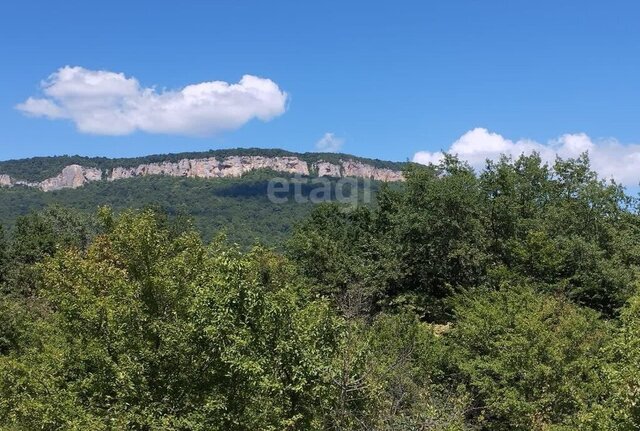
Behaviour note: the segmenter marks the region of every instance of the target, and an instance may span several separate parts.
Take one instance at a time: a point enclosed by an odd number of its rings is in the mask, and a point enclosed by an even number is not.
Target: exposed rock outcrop
[[[60,174],[55,177],[47,179],[39,183],[39,188],[46,191],[56,190],[66,188],[75,188],[83,186],[86,183],[90,181],[97,181],[102,179],[102,174],[101,170],[94,168],[86,168],[76,164],[65,167]]]
[[[220,160],[214,157],[195,159],[183,159],[176,162],[167,161],[158,163],[142,164],[135,167],[115,167],[106,175],[106,179],[111,181],[141,176],[154,175],[161,175],[179,177],[212,178],[239,177],[250,171],[261,169],[268,169],[279,172],[305,176],[311,175],[307,162],[296,157],[233,156]],[[96,168],[89,168],[74,164],[65,167],[59,175],[44,180],[38,183],[16,180],[5,174],[0,174],[0,186],[7,186],[20,185],[39,188],[44,191],[81,187],[89,182],[103,180],[103,172]],[[311,166],[311,172],[320,177],[359,177],[382,181],[403,181],[404,177],[401,172],[383,168],[379,168],[360,162],[349,159],[340,160],[340,164],[335,164],[324,161],[318,161]]]
[[[307,163],[295,157],[276,157],[248,156],[244,157],[232,156],[220,161],[213,157],[202,159],[183,159],[177,162],[165,162],[140,165],[136,167],[124,168],[120,167],[114,168],[108,178],[111,181],[119,179],[150,175],[162,175],[184,177],[213,178],[230,177],[238,177],[249,171],[260,169],[269,169],[279,172],[304,175],[309,175]]]
[[[5,174],[0,174],[0,186],[7,187],[9,187],[13,185],[12,180],[10,176]]]
[[[313,167],[319,177],[337,177],[335,178],[341,177],[341,169],[339,165],[334,164],[327,162],[321,161],[314,164]]]
[[[313,167],[319,177],[349,177],[368,178],[380,181],[403,181],[404,179],[402,172],[384,168],[378,168],[364,163],[351,160],[341,160],[339,165],[334,164],[322,161],[315,163]]]

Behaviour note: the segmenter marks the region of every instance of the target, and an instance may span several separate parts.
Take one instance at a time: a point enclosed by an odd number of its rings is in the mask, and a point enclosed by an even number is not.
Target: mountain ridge
[[[177,177],[189,177],[210,179],[232,177],[237,178],[248,172],[258,170],[266,170],[302,176],[330,177],[337,178],[347,177],[366,178],[384,182],[405,180],[402,172],[386,168],[380,168],[352,159],[339,159],[335,164],[321,159],[311,163],[294,156],[273,157],[263,156],[235,156],[223,158],[210,157],[189,159],[185,158],[175,161],[166,160],[159,162],[145,163],[130,167],[116,166],[109,170],[75,164],[66,165],[59,174],[38,182],[16,179],[7,174],[0,174],[0,185],[5,187],[22,186],[37,188],[45,192],[69,188],[75,189],[90,182],[107,180],[112,181],[141,176],[158,175]]]
[[[176,162],[186,159],[225,158],[234,157],[295,157],[305,162],[310,166],[322,161],[338,165],[341,160],[350,160],[371,166],[375,168],[388,169],[400,172],[408,162],[397,162],[356,156],[344,153],[295,152],[274,148],[267,149],[261,148],[235,148],[203,151],[199,152],[186,152],[159,154],[122,158],[94,157],[75,155],[41,156],[0,161],[0,175],[5,175],[16,181],[21,181],[25,183],[37,183],[59,175],[66,166],[77,165],[87,168],[94,168],[109,172],[116,168],[131,168],[146,164],[156,164],[166,162]]]
[[[295,225],[309,213],[315,204],[308,199],[318,175],[330,181],[333,199],[338,189],[343,190],[339,177],[345,175],[372,178],[369,182],[360,181],[343,183],[345,196],[362,199],[365,186],[375,196],[383,181],[404,179],[401,170],[407,163],[382,161],[343,154],[327,153],[295,153],[273,149],[236,149],[112,159],[101,157],[62,156],[40,157],[0,162],[0,181],[11,187],[0,187],[0,224],[9,230],[14,229],[18,218],[32,212],[52,206],[59,206],[86,214],[94,212],[99,206],[108,206],[117,212],[130,208],[159,208],[171,215],[182,214],[190,219],[208,241],[221,230],[226,230],[231,240],[245,246],[258,242],[273,245],[281,244]],[[295,189],[292,185],[284,194],[288,199],[283,203],[276,203],[269,199],[269,182],[276,177],[283,177],[301,186],[301,196],[295,197]],[[403,181],[395,181],[399,187]]]

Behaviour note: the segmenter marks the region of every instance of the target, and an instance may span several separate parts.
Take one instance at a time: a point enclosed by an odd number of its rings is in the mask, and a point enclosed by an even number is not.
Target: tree
[[[591,307],[610,316],[615,314],[630,294],[638,274],[638,217],[629,212],[633,202],[619,185],[600,180],[590,167],[586,153],[577,159],[557,160],[552,167],[542,163],[538,154],[523,156],[514,161],[504,157],[499,162],[490,162],[480,178],[488,209],[491,247],[497,258],[497,266],[491,270],[493,282],[497,285],[508,280],[538,284],[542,290],[562,293],[577,303]]]
[[[346,213],[333,206],[317,208],[297,229],[289,246],[289,255],[307,276],[328,295],[340,295],[349,290],[367,292],[373,304],[371,311],[412,308],[428,321],[445,322],[451,319],[450,297],[484,286],[497,288],[503,283],[527,284],[538,288],[541,292],[562,294],[578,304],[590,307],[610,317],[614,316],[632,292],[635,281],[640,275],[640,217],[632,212],[635,200],[627,196],[620,185],[600,180],[590,168],[588,156],[584,155],[576,159],[557,160],[551,167],[534,154],[513,160],[505,157],[496,162],[488,162],[485,170],[478,175],[467,165],[450,155],[437,165],[423,166],[409,165],[405,171],[406,183],[395,187],[383,187],[377,195],[376,206]]]
[[[338,430],[386,430],[411,429],[449,431],[466,429],[465,420],[469,401],[466,394],[449,385],[441,373],[446,357],[443,343],[439,340],[431,326],[419,321],[413,313],[406,313],[394,315],[382,313],[370,322],[362,318],[351,319],[347,322],[333,366],[333,387],[336,395],[327,420],[327,428]]]
[[[337,204],[321,204],[308,218],[297,227],[287,245],[287,255],[296,262],[300,273],[313,283],[318,293],[333,298],[335,303],[342,311],[345,316],[372,312],[379,309],[380,302],[388,295],[389,285],[399,280],[401,268],[398,260],[393,258],[392,242],[388,240],[387,223],[379,219],[379,215],[364,207],[349,211]],[[357,313],[353,306],[354,302],[358,305]]]
[[[8,243],[5,269],[6,291],[24,296],[33,296],[36,288],[35,264],[52,255],[58,250],[69,248],[85,249],[96,232],[96,227],[93,223],[92,219],[78,212],[57,206],[52,206],[40,212],[33,212],[18,219]]]
[[[458,375],[474,396],[474,421],[484,429],[497,430],[514,430],[547,429],[566,425],[570,430],[583,414],[604,401],[608,388],[603,382],[604,348],[608,340],[609,329],[606,323],[599,320],[596,312],[580,308],[561,298],[540,294],[527,287],[505,287],[499,291],[477,292],[459,300],[455,310],[457,319],[446,339],[451,351],[454,375]]]
[[[5,232],[4,227],[0,224],[0,286],[2,286],[6,281],[8,277],[8,273],[9,269],[8,265],[9,261],[9,249]]]
[[[448,154],[438,166],[424,167],[413,165],[408,168],[406,187],[395,200],[398,204],[386,218],[392,220],[396,234],[392,241],[397,244],[404,275],[392,289],[393,296],[404,295],[417,296],[425,318],[432,321],[446,321],[450,318],[446,299],[455,294],[482,284],[485,279],[485,272],[489,262],[485,229],[486,217],[477,178],[471,168]]]
[[[312,297],[286,260],[260,247],[246,254],[218,242],[206,248],[192,231],[173,238],[151,211],[138,214],[129,212],[118,217],[108,234],[97,237],[86,252],[76,249],[60,251],[40,265],[40,290],[49,310],[34,327],[33,342],[21,346],[21,352],[0,357],[0,422],[9,428],[78,429],[284,429],[317,427],[324,415],[327,369],[336,344],[338,324],[327,302]]]
[[[611,387],[610,394],[604,402],[588,416],[584,418],[585,427],[588,426],[594,429],[634,430],[640,428],[640,295],[637,291],[627,302],[621,312],[620,324],[616,329],[614,336],[606,349],[607,357],[605,380]]]

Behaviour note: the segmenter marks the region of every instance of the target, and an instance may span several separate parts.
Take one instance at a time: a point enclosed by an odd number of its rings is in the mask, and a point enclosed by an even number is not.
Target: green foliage
[[[490,162],[480,174],[450,155],[437,166],[407,165],[405,184],[374,186],[376,201],[370,205],[270,203],[265,190],[273,172],[259,171],[238,179],[210,180],[156,177],[93,183],[79,189],[44,193],[22,187],[0,191],[0,216],[11,227],[0,236],[0,428],[12,430],[111,430],[307,430],[631,430],[640,428],[640,295],[637,291],[640,259],[640,223],[636,202],[620,186],[597,179],[586,156],[546,165],[536,155]],[[252,243],[277,244],[287,239],[284,253]],[[290,226],[303,219],[291,236]]]
[[[33,212],[17,219],[11,245],[11,256],[14,260],[24,263],[31,264],[41,261],[44,257],[53,255],[58,248],[70,248],[85,249],[95,232],[95,228],[88,216],[55,205],[37,213]]]
[[[442,382],[441,370],[446,359],[443,343],[436,337],[431,327],[417,320],[414,314],[406,313],[398,315],[380,314],[371,323],[361,319],[350,320],[346,328],[335,364],[333,378],[337,395],[330,418],[329,429],[388,430],[405,429],[409,430],[420,429],[450,431],[466,429],[465,418],[469,406],[466,394]]]
[[[27,333],[29,325],[29,317],[26,312],[26,308],[23,302],[18,298],[6,295],[0,296],[0,356],[9,354],[9,352],[16,351],[28,335]]]
[[[442,300],[456,293],[480,284],[484,281],[485,271],[488,261],[484,231],[486,219],[477,180],[471,168],[448,156],[438,169],[425,169],[415,166],[407,172],[408,177],[406,191],[397,197],[395,205],[387,209],[386,219],[390,220],[395,234],[394,242],[399,245],[397,251],[406,274],[393,287],[393,292],[417,294],[429,299],[425,306],[425,312],[434,320],[446,319]]]
[[[117,212],[132,208],[157,208],[173,217],[180,216],[188,217],[207,243],[221,231],[225,231],[230,241],[249,247],[257,242],[276,246],[282,244],[293,228],[294,224],[306,217],[315,205],[308,201],[298,203],[294,199],[292,186],[284,203],[273,203],[268,198],[268,183],[275,175],[282,178],[283,174],[266,171],[256,171],[239,178],[206,179],[153,176],[126,179],[110,182],[94,182],[77,189],[66,189],[48,192],[19,187],[0,189],[0,221],[9,226],[13,226],[19,217],[35,210],[42,210],[51,206],[59,206],[92,215],[97,207],[107,205]],[[301,188],[303,196],[308,197],[313,185],[305,182]],[[372,184],[374,194],[378,184]]]
[[[474,418],[484,429],[499,430],[513,430],[548,429],[553,426],[570,425],[582,414],[589,411],[605,399],[608,388],[602,382],[604,360],[602,350],[608,340],[608,325],[598,320],[595,312],[579,308],[565,300],[539,294],[529,288],[507,288],[465,297],[455,309],[458,320],[446,338],[450,346],[454,372],[471,391],[475,404]]]
[[[8,266],[9,260],[9,247],[6,236],[4,228],[0,224],[0,286],[6,281],[9,268]]]
[[[585,155],[575,160],[557,160],[552,170],[543,164],[536,155],[528,157],[522,157],[515,162],[504,159],[497,163],[491,163],[483,175],[483,188],[487,194],[491,220],[490,246],[499,256],[501,265],[508,268],[513,276],[543,285],[549,290],[562,292],[575,301],[611,315],[622,305],[631,292],[638,268],[638,247],[630,242],[638,238],[638,217],[628,212],[632,202],[620,186],[599,181],[594,172],[589,169],[589,160]]]
[[[320,293],[334,297],[340,302],[353,296],[358,298],[362,306],[371,307],[386,294],[385,287],[397,277],[397,261],[391,258],[393,250],[385,239],[385,232],[376,230],[379,223],[373,211],[365,207],[352,211],[344,208],[337,204],[325,204],[318,206],[306,220],[298,226],[288,244],[287,250],[292,259],[303,262],[299,267],[300,272],[315,282]]]
[[[599,429],[634,430],[640,428],[640,295],[637,291],[629,300],[621,312],[620,324],[614,333],[614,338],[606,350],[608,363],[605,368],[605,380],[612,388],[609,397],[589,415],[584,418],[584,426]]]
[[[278,149],[244,148],[213,150],[201,152],[189,152],[151,155],[139,157],[123,158],[88,157],[73,155],[42,157],[36,157],[25,159],[0,161],[0,174],[7,174],[13,178],[28,181],[40,181],[58,175],[64,167],[74,163],[86,167],[97,168],[107,172],[116,167],[136,167],[141,164],[169,162],[176,162],[183,159],[194,159],[214,157],[221,159],[234,156],[292,157],[297,157],[310,164],[321,160],[333,163],[348,159],[365,163],[376,167],[400,170],[404,167],[404,163],[365,158],[339,153],[299,153]]]
[[[52,255],[58,250],[69,248],[84,249],[97,231],[97,227],[91,218],[83,214],[57,206],[52,206],[41,212],[32,212],[17,219],[14,229],[10,238],[3,247],[4,251],[2,258],[2,276],[0,280],[5,291],[15,294],[30,295],[34,293],[36,287],[35,264]]]
[[[496,287],[505,282],[525,283],[537,286],[540,291],[560,293],[577,302],[613,317],[628,297],[638,276],[640,260],[640,219],[630,211],[634,203],[618,185],[598,180],[586,156],[573,160],[558,160],[552,168],[544,164],[537,155],[522,157],[515,161],[504,158],[497,163],[490,162],[481,175],[476,175],[468,166],[449,156],[437,166],[409,166],[405,172],[406,184],[400,189],[383,188],[377,196],[377,207],[345,215],[334,209],[318,209],[298,229],[289,245],[289,252],[304,272],[326,291],[343,292],[346,286],[372,293],[377,307],[388,308],[407,307],[419,310],[428,320],[445,321],[450,319],[449,297],[483,286]]]
[[[4,295],[0,305],[0,425],[10,429],[166,429],[186,430],[233,429],[404,429],[465,430],[465,414],[469,401],[466,394],[448,384],[443,377],[444,349],[431,328],[410,313],[398,315],[381,314],[372,320],[357,316],[357,309],[348,321],[341,318],[329,301],[315,295],[297,269],[283,256],[258,246],[246,253],[219,240],[205,246],[194,231],[175,229],[166,217],[153,210],[116,214],[102,207],[95,222],[98,232],[84,249],[73,241],[53,245],[53,254],[40,253],[31,267],[36,287],[28,297]],[[47,241],[33,241],[37,249]],[[53,227],[45,229],[31,231],[36,235]]]
[[[288,262],[266,250],[256,249],[246,255],[217,242],[206,248],[192,232],[173,237],[160,227],[152,211],[139,214],[124,213],[106,236],[99,236],[86,252],[69,250],[58,254],[41,265],[41,288],[49,311],[35,326],[37,342],[21,347],[23,354],[0,357],[0,422],[10,427],[34,429],[276,429],[315,427],[321,417],[324,395],[325,365],[333,352],[338,326],[326,302],[310,298]]]

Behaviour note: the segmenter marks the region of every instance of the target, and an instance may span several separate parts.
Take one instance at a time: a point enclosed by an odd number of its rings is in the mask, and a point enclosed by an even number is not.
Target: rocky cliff
[[[183,159],[177,162],[167,162],[147,164],[143,164],[136,167],[124,168],[119,167],[112,170],[108,176],[108,180],[114,180],[149,175],[162,175],[182,177],[213,178],[238,177],[247,172],[259,169],[268,169],[279,172],[283,172],[292,174],[309,175],[307,163],[295,157],[271,157],[254,156],[240,157],[234,156],[219,161],[214,157],[199,159]]]
[[[102,173],[99,169],[93,168],[86,168],[79,165],[69,165],[64,168],[60,174],[52,178],[49,178],[37,184],[44,191],[56,190],[64,188],[76,188],[81,186],[90,181],[97,181],[102,179]]]
[[[6,187],[12,185],[12,180],[10,176],[5,174],[0,174],[0,186]]]
[[[375,167],[352,159],[342,160],[337,164],[321,161],[310,164],[296,157],[234,156],[219,159],[213,157],[194,159],[183,159],[176,162],[166,162],[143,164],[133,167],[116,167],[106,172],[96,168],[84,167],[77,164],[68,165],[57,176],[38,182],[30,182],[12,178],[5,174],[0,174],[0,186],[10,187],[16,185],[39,188],[44,191],[48,191],[80,187],[89,182],[104,180],[110,181],[141,176],[154,175],[161,175],[179,177],[212,178],[239,177],[247,172],[260,169],[267,169],[284,173],[306,176],[313,175],[323,177],[354,177],[367,178],[380,181],[403,181],[404,177],[400,171]]]

